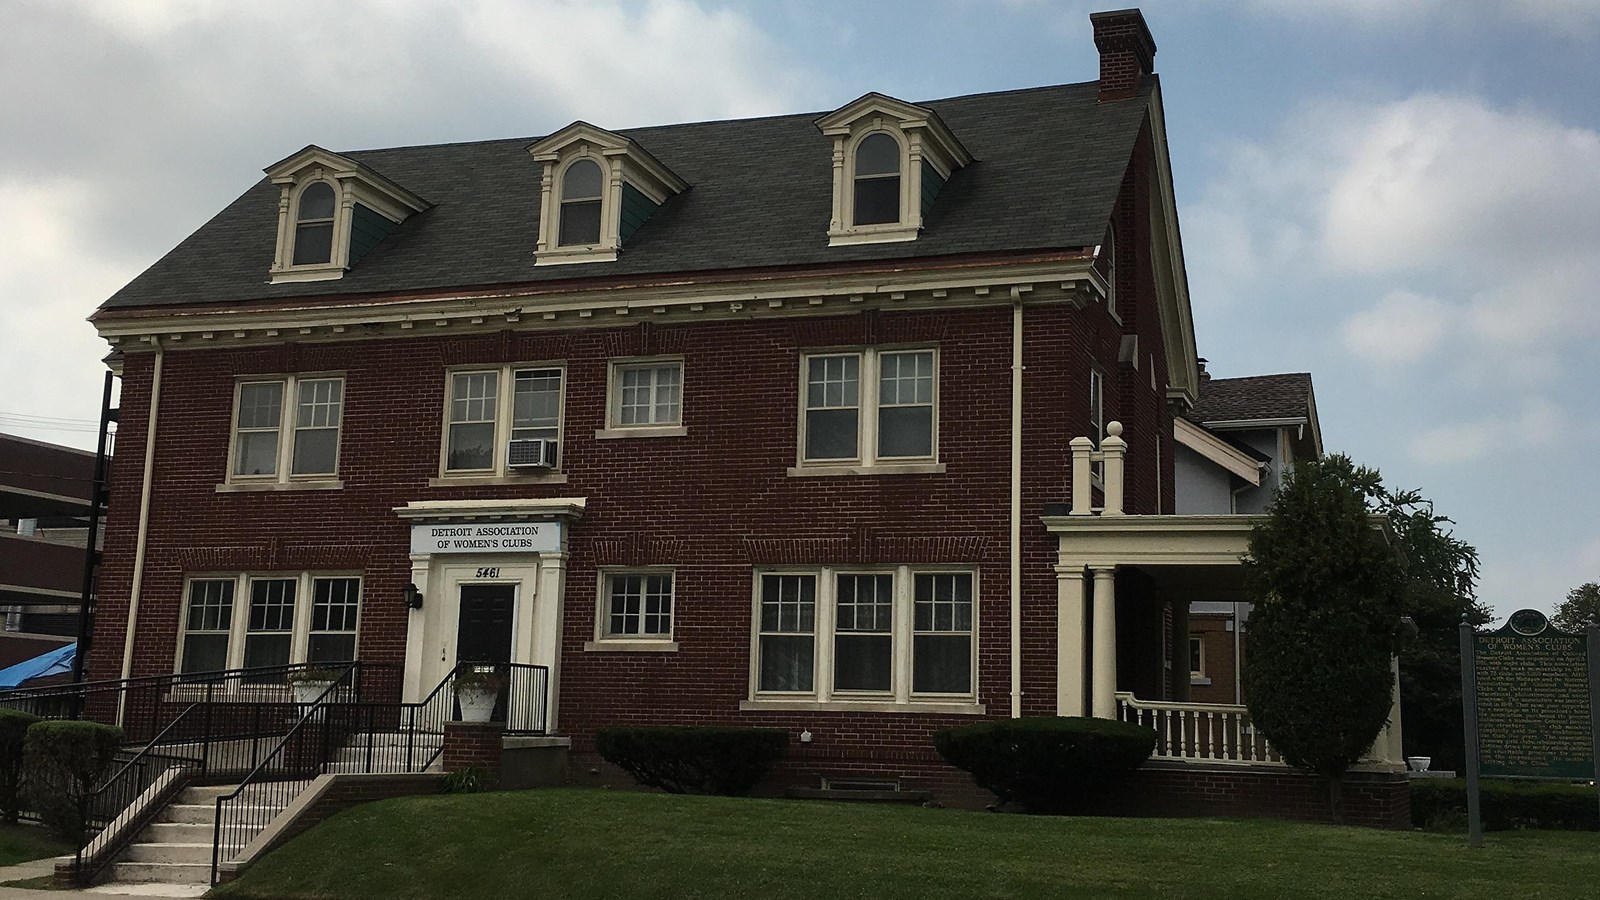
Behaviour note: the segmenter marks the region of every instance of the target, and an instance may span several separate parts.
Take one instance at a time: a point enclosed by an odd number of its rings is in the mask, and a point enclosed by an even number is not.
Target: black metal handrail
[[[149,816],[205,769],[210,743],[203,742],[198,756],[156,752],[182,724],[201,709],[201,704],[195,703],[188,706],[147,745],[141,749],[85,799],[83,814],[85,833],[74,859],[74,881],[80,885],[88,885],[133,838],[136,820]],[[170,772],[175,774],[149,802],[140,805],[140,800]],[[107,833],[113,836],[109,841],[96,841]]]
[[[46,718],[83,718],[122,725],[128,742],[143,744],[159,733],[190,703],[202,701],[212,704],[292,703],[291,681],[296,673],[331,667],[326,663],[299,663],[293,664],[89,682],[0,693],[0,708],[20,709]],[[396,665],[358,661],[356,687],[359,698],[377,702],[400,700],[400,669]]]
[[[451,688],[458,673],[492,666],[505,681],[495,710],[503,714],[508,734],[529,735],[547,733],[549,667],[507,663],[463,663],[452,669],[426,697],[415,703],[366,702],[325,694],[231,793],[217,798],[211,879],[214,884],[225,852],[231,860],[313,781],[333,764],[349,774],[391,774],[425,772],[443,752],[445,724],[458,716],[457,698]]]

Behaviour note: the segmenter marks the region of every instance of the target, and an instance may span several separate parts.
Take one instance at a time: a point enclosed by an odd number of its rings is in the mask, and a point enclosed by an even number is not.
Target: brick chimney
[[[1156,45],[1140,9],[1132,9],[1091,13],[1095,44],[1100,54],[1099,101],[1103,102],[1129,99],[1137,96],[1143,77],[1153,72],[1153,59],[1156,52]]]

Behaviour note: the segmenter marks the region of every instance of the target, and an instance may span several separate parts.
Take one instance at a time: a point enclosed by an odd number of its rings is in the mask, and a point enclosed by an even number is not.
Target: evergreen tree
[[[1556,627],[1564,631],[1582,634],[1589,625],[1600,625],[1600,583],[1589,582],[1571,590],[1564,601],[1557,605],[1552,620]]]
[[[1243,682],[1251,719],[1289,764],[1327,779],[1333,819],[1343,821],[1341,783],[1345,771],[1365,754],[1387,721],[1392,701],[1391,657],[1397,646],[1394,635],[1404,604],[1408,578],[1399,551],[1374,521],[1385,495],[1377,471],[1355,466],[1346,456],[1336,455],[1297,463],[1264,520],[1251,534],[1245,568],[1246,588],[1256,606],[1249,620]]]

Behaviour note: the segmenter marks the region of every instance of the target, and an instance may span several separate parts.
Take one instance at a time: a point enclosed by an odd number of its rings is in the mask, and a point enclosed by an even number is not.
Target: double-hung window
[[[362,580],[357,576],[301,572],[290,574],[198,576],[188,581],[177,669],[184,674],[228,669],[276,667],[300,662],[333,663],[355,660]]]
[[[344,378],[337,376],[299,376],[239,381],[236,390],[230,482],[239,483],[278,483],[331,480],[337,477],[344,394]]]
[[[937,453],[937,353],[931,348],[919,349],[871,349],[843,352],[819,352],[806,355],[802,360],[801,467],[860,466],[933,461]]]
[[[1104,406],[1104,377],[1098,369],[1091,369],[1089,380],[1089,421],[1090,433],[1096,450],[1101,449],[1101,443],[1105,435]],[[1091,471],[1091,481],[1097,487],[1103,486],[1103,461],[1097,461]]]
[[[758,573],[756,580],[754,654],[752,695],[755,701],[874,702],[914,706],[918,703],[972,704],[975,698],[976,649],[975,645],[976,575],[970,570],[900,566],[878,572],[826,567],[817,570]]]
[[[453,371],[447,375],[441,476],[500,476],[508,474],[540,474],[559,469],[564,373],[559,366],[506,366],[494,368]],[[514,457],[509,451],[512,443],[527,452],[526,442],[544,440],[543,455],[520,453]],[[531,459],[536,465],[524,464]]]

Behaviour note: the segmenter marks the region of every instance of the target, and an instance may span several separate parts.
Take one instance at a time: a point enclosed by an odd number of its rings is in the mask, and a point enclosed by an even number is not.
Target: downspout
[[[152,338],[155,350],[148,417],[137,534],[121,672],[121,678],[125,680],[131,677],[132,659],[147,544],[153,475],[153,468],[164,350],[158,339]],[[122,719],[122,704],[119,700],[118,721]],[[120,695],[125,701],[125,691]]]
[[[1012,308],[1011,463],[1010,544],[1010,646],[1011,718],[1021,718],[1021,655],[1022,645],[1021,622],[1021,492],[1023,365],[1023,312],[1021,295],[1014,293]]]

